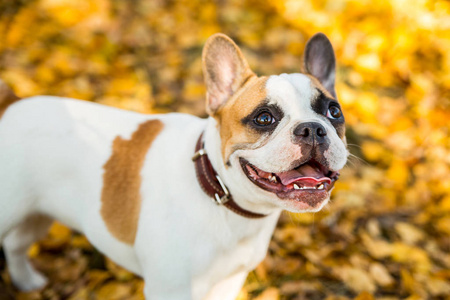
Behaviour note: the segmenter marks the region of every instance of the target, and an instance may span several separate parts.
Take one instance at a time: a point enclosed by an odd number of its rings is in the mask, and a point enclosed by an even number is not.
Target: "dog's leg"
[[[189,259],[182,251],[177,255],[173,255],[173,251],[160,252],[161,248],[157,247],[152,248],[151,246],[146,251],[149,255],[145,255],[145,250],[141,248],[142,251],[137,251],[139,260],[143,271],[143,277],[145,282],[144,293],[146,300],[202,300],[192,297],[192,285],[190,272]],[[149,242],[147,245],[152,245]]]
[[[46,285],[47,279],[33,268],[27,256],[27,251],[31,244],[44,236],[52,222],[51,218],[41,215],[34,215],[28,217],[21,223],[7,234],[3,245],[9,271],[12,281],[16,287],[23,291],[29,291],[42,288]]]
[[[204,300],[235,300],[239,293],[247,277],[248,273],[244,271],[236,274],[220,282],[214,286],[212,290],[208,294]]]
[[[193,298],[192,293],[191,279],[187,271],[188,269],[183,266],[179,268],[175,267],[178,265],[183,265],[175,257],[172,263],[159,264],[157,261],[153,264],[144,264],[143,269],[148,271],[144,273],[145,286],[144,290],[145,300],[202,300],[200,299]],[[162,262],[166,259],[160,256]]]
[[[154,290],[149,287],[147,283],[146,284],[144,290],[145,299],[148,300],[193,300],[190,289],[177,289],[175,288],[171,290],[157,291]],[[202,299],[197,299],[200,300]]]

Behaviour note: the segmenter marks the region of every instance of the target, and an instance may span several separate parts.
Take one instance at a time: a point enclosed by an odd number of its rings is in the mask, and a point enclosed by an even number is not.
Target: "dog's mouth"
[[[263,171],[254,165],[250,164],[247,160],[240,158],[240,162],[246,176],[257,186],[267,191],[274,193],[280,198],[286,200],[294,200],[307,204],[300,207],[303,209],[313,209],[319,206],[325,200],[329,198],[329,192],[333,187],[336,180],[338,180],[339,172],[331,170],[314,159],[311,159],[291,170],[277,173]]]

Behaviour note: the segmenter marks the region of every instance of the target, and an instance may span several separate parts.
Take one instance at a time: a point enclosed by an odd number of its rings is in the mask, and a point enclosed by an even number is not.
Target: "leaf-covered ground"
[[[274,235],[267,258],[248,278],[239,299],[450,299],[450,2],[445,0],[430,1],[287,0],[148,1],[92,0],[2,0],[0,4],[0,75],[21,97],[43,94],[73,97],[146,113],[177,111],[204,116],[204,89],[201,71],[201,49],[207,37],[216,32],[225,32],[241,46],[253,69],[259,74],[274,74],[300,71],[302,50],[307,39],[318,31],[326,32],[335,47],[338,63],[337,92],[345,113],[349,146],[353,155],[334,191],[332,202],[321,212],[314,214],[283,214]],[[91,247],[84,237],[56,223],[46,239],[30,248],[30,255],[38,269],[50,278],[50,285],[43,291],[26,294],[19,293],[11,286],[2,255],[0,259],[0,299],[142,299],[142,280],[115,265]]]

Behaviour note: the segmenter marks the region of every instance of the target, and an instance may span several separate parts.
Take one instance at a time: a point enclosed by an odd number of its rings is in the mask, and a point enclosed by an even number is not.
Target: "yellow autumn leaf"
[[[392,256],[391,256],[393,260],[404,264],[412,267],[414,271],[423,274],[425,274],[431,270],[431,262],[426,252],[418,247],[411,246],[401,243],[394,243],[392,251]]]
[[[384,265],[383,265],[379,263],[371,263],[369,271],[372,278],[376,283],[376,284],[384,287],[387,286],[392,286],[395,282],[394,278],[391,275]]]
[[[381,62],[379,56],[375,53],[370,53],[368,54],[360,55],[360,56],[356,58],[356,66],[360,68],[362,71],[375,72],[380,72],[381,64]]]
[[[450,218],[449,216],[445,216],[436,221],[435,226],[436,230],[437,229],[441,232],[448,235],[450,234]]]
[[[387,151],[380,142],[375,142],[371,141],[367,141],[362,144],[362,150],[364,154],[365,157],[370,161],[378,161],[383,160],[383,156],[387,155]]]
[[[358,300],[373,300],[375,299],[373,295],[372,295],[368,292],[363,292],[359,294],[353,299]]]
[[[40,252],[40,248],[38,244],[37,245],[36,243],[31,245],[27,252],[27,255],[32,258],[36,257],[39,253]]]
[[[70,229],[66,226],[58,222],[54,222],[51,227],[49,231],[49,235],[54,238],[56,239],[68,241],[71,237],[72,233]]]
[[[402,222],[399,222],[394,225],[396,231],[400,236],[401,239],[407,244],[412,245],[417,243],[425,238],[425,235],[423,231],[416,227],[410,224]]]
[[[376,286],[373,280],[367,272],[362,269],[350,267],[337,267],[335,270],[336,274],[342,279],[349,288],[355,292],[367,292],[372,293],[376,290]]]
[[[393,181],[395,185],[399,188],[401,188],[405,186],[409,178],[409,169],[406,164],[406,163],[400,160],[397,160],[393,161],[386,174],[389,179]]]
[[[96,293],[96,299],[101,300],[117,300],[129,298],[132,293],[132,287],[130,284],[115,282],[109,282],[98,289]]]
[[[248,300],[249,298],[248,299],[248,295],[245,291],[241,290],[236,299],[237,300]]]
[[[440,201],[439,206],[440,210],[443,212],[450,212],[450,195],[445,197]]]
[[[258,300],[279,300],[280,298],[280,297],[278,289],[272,287],[267,289],[262,293],[262,294],[255,298],[253,299]]]
[[[361,235],[363,244],[372,257],[379,259],[384,258],[391,255],[395,250],[392,245],[385,241],[380,239],[373,239],[366,233],[362,233]]]

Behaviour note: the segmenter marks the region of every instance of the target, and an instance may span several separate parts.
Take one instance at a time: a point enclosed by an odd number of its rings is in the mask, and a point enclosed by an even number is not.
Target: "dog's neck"
[[[223,160],[221,149],[221,140],[219,130],[218,131],[219,126],[217,122],[213,117],[208,117],[207,124],[204,134],[204,147],[214,169],[221,178],[233,196],[235,202],[244,209],[255,213],[267,215],[272,214],[281,214],[281,209],[270,204],[266,204],[259,202],[254,202],[251,193],[249,196],[248,190],[236,188],[233,187],[240,186],[239,178],[231,175],[230,168],[240,168],[240,166],[233,164],[233,161],[229,161],[231,165],[227,165]]]

